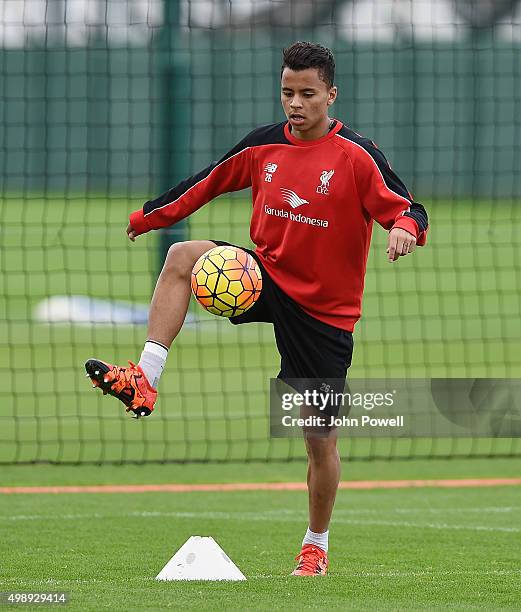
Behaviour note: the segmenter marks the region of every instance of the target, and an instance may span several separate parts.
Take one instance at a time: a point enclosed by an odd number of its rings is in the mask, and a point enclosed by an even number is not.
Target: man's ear
[[[329,97],[327,103],[328,106],[332,105],[336,99],[338,91],[335,85],[330,91],[329,93]],[[331,95],[331,94],[333,94],[332,98]]]

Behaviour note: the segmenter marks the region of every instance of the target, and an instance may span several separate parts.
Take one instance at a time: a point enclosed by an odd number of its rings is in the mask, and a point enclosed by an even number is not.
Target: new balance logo
[[[270,163],[267,163],[264,169],[265,175],[265,182],[272,182],[273,178],[273,174],[277,171],[278,165],[274,163],[268,162]]]
[[[292,191],[287,189],[281,188],[283,195],[283,200],[287,203],[293,208],[296,208],[304,204],[310,203],[310,202],[299,197],[296,193]]]

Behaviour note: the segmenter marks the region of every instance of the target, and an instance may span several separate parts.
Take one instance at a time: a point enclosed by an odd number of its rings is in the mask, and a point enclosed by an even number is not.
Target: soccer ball
[[[191,286],[194,297],[206,310],[213,314],[224,317],[231,317],[241,315],[254,305],[260,295],[262,287],[262,280],[260,268],[255,260],[250,254],[239,248],[231,246],[218,246],[205,253],[198,259],[193,268],[191,278]]]

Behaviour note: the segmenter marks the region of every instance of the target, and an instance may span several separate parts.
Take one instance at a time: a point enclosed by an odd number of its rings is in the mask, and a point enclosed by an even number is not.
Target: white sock
[[[162,345],[154,341],[146,341],[138,364],[143,371],[148,381],[154,389],[156,389],[161,375],[165,365],[168,353],[168,349]]]
[[[326,552],[328,551],[328,543],[329,529],[323,533],[316,533],[311,531],[308,526],[307,531],[302,543],[302,546],[309,544],[315,545],[320,548]]]

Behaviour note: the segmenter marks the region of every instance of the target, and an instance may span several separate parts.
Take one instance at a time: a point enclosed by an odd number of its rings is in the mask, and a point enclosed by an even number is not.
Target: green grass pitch
[[[160,389],[159,411],[150,420],[137,424],[124,419],[119,406],[96,395],[83,377],[83,362],[92,355],[121,364],[138,357],[146,332],[144,327],[48,325],[33,320],[34,306],[50,295],[75,294],[148,303],[158,270],[157,237],[153,232],[131,245],[124,234],[128,212],[142,203],[119,198],[72,196],[67,200],[34,194],[0,200],[0,269],[2,280],[0,295],[0,335],[5,346],[0,353],[0,461],[48,460],[71,461],[262,458],[301,455],[301,448],[285,441],[266,442],[266,391],[268,378],[277,372],[278,358],[270,325],[248,325],[237,328],[206,313],[192,303],[192,312],[202,324],[186,326],[173,347]],[[514,201],[427,201],[432,226],[428,246],[390,266],[385,259],[385,232],[376,226],[368,264],[363,317],[356,329],[352,377],[516,376],[521,364],[519,314],[521,309],[519,287],[521,252],[521,208]],[[218,238],[248,246],[248,225],[251,203],[245,199],[221,198],[198,211],[190,220],[190,238]],[[485,441],[411,442],[367,444],[357,439],[350,448],[352,454],[402,455],[486,452],[507,454],[518,448],[517,441]]]
[[[300,491],[164,494],[0,495],[0,591],[69,591],[68,610],[133,609],[282,610],[519,610],[519,487],[494,488],[339,491],[331,532],[331,574],[323,579],[289,578],[306,524],[306,494]],[[1,466],[0,485],[305,481],[303,462],[244,463],[244,458],[304,457],[302,441],[267,441],[263,391],[268,377],[276,373],[277,357],[269,326],[247,326],[237,329],[196,309],[202,325],[185,327],[169,359],[169,370],[162,379],[159,411],[141,423],[125,418],[118,403],[94,393],[83,376],[83,360],[93,355],[122,362],[138,355],[146,330],[142,327],[47,325],[33,321],[33,307],[48,295],[76,294],[148,303],[157,269],[157,240],[152,234],[131,245],[124,236],[127,213],[140,204],[122,199],[73,197],[67,200],[36,195],[0,201],[0,275],[0,333],[4,344],[0,356],[0,460],[107,461],[181,459],[236,459],[241,462],[225,464],[70,466]],[[363,320],[358,324],[352,375],[373,377],[472,376],[516,376],[519,371],[519,278],[521,210],[515,202],[439,202],[427,203],[432,225],[428,247],[392,266],[385,262],[385,233],[376,228],[368,266]],[[343,477],[348,480],[417,478],[519,477],[519,459],[500,459],[498,454],[520,454],[519,440],[342,440]],[[247,583],[157,583],[153,578],[189,535],[212,535],[248,577]],[[247,245],[249,202],[224,199],[200,210],[191,221],[191,238],[213,237]],[[348,462],[346,457],[478,454],[490,454],[490,459]]]
[[[521,518],[518,487],[473,489],[429,489],[358,491],[339,491],[330,540],[331,573],[325,578],[301,578],[289,577],[306,523],[307,500],[304,492],[151,493],[133,494],[0,495],[0,519],[3,527],[0,542],[0,591],[66,591],[71,595],[67,610],[140,610],[178,609],[197,610],[513,610],[518,609],[519,561],[518,553]],[[266,480],[303,479],[304,465],[264,467],[244,466],[164,466],[157,468],[110,467],[100,468],[57,467],[5,468],[3,480],[15,484],[189,481]],[[247,583],[158,583],[153,578],[189,535],[212,535],[247,576]],[[473,461],[344,464],[345,475],[354,478],[519,474],[519,468],[513,460]]]

